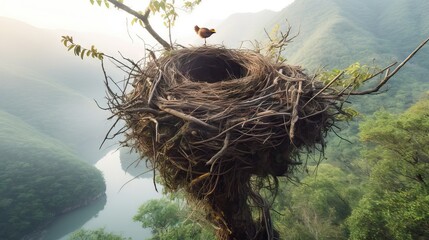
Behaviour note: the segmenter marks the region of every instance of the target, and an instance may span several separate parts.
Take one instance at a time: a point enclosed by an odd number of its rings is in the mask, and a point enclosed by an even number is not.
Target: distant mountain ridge
[[[85,63],[70,54],[60,43],[60,34],[55,31],[39,29],[18,21],[0,17],[0,111],[0,239],[19,239],[47,224],[56,216],[84,205],[104,195],[105,185],[102,173],[89,163],[97,161],[104,153],[98,149],[108,126],[105,122],[108,113],[98,108],[92,98],[98,98],[104,94],[100,65],[89,62]]]
[[[326,64],[342,67],[348,65],[350,61],[357,60],[365,62],[371,62],[373,58],[384,63],[392,58],[401,59],[423,40],[429,36],[429,2],[424,0],[382,0],[378,1],[366,0],[297,0],[273,18],[273,22],[282,23],[282,20],[287,19],[293,27],[295,32],[300,29],[299,36],[289,47],[285,55],[292,63],[300,64],[313,67]],[[425,55],[429,56],[426,51]]]
[[[103,151],[99,151],[98,148],[108,128],[106,120],[108,113],[98,108],[93,99],[100,99],[104,94],[103,77],[99,63],[95,61],[83,61],[79,58],[73,56],[60,42],[61,34],[55,31],[39,29],[18,21],[6,18],[0,17],[0,32],[2,36],[0,44],[0,77],[1,81],[0,96],[0,109],[21,119],[38,130],[61,141],[70,147],[74,153],[83,159],[94,162],[103,155]]]
[[[267,39],[264,29],[270,33],[277,23],[284,33],[288,22],[292,28],[291,35],[299,34],[286,48],[283,54],[289,64],[302,66],[311,74],[323,66],[327,70],[346,67],[356,62],[383,67],[395,61],[402,61],[419,44],[429,36],[429,1],[421,0],[382,0],[378,1],[368,0],[295,0],[292,4],[278,12],[266,11],[257,13],[237,14],[230,17],[217,27],[218,38],[225,39],[224,43],[228,47],[238,48],[243,41],[257,40],[262,41]],[[389,90],[387,94],[367,98],[363,112],[372,112],[382,107],[399,110],[404,110],[417,100],[429,87],[429,46],[426,46],[388,83]],[[257,25],[247,24],[257,22]],[[246,47],[253,47],[248,43]]]
[[[93,166],[80,160],[67,145],[41,132],[15,116],[0,110],[0,235],[0,239],[19,239],[51,221],[56,216],[86,204],[103,195],[105,191],[105,184],[101,173]]]
[[[406,56],[418,43],[426,38],[429,34],[429,2],[424,0],[382,0],[378,1],[366,0],[295,0],[292,4],[278,12],[264,11],[257,13],[234,14],[218,26],[218,38],[225,39],[224,43],[229,47],[239,47],[243,41],[260,40],[266,39],[265,29],[269,33],[277,23],[282,31],[286,30],[286,19],[292,27],[291,35],[299,33],[297,38],[287,47],[284,55],[293,64],[301,65],[307,68],[314,68],[326,65],[333,67],[344,67],[356,60],[370,63],[374,58],[383,63],[395,59],[400,59]],[[429,57],[427,52],[422,54]]]

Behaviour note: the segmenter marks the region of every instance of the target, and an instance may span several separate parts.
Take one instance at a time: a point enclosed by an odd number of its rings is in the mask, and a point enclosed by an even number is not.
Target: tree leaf
[[[83,58],[85,54],[85,52],[88,50],[84,49],[83,49],[80,54],[81,59],[83,60]]]
[[[72,44],[68,47],[68,51],[69,51],[76,46],[74,45],[76,44]]]
[[[131,25],[133,25],[137,22],[138,18],[133,18],[131,22]]]
[[[81,51],[81,46],[80,45],[76,45],[75,50],[74,48],[75,55],[79,56]]]

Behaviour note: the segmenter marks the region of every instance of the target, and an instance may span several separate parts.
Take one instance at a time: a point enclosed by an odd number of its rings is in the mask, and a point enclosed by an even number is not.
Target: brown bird
[[[204,38],[205,42],[204,46],[205,44],[206,46],[206,38],[210,37],[212,34],[216,33],[215,29],[201,28],[196,25],[194,28],[195,32],[202,38]]]

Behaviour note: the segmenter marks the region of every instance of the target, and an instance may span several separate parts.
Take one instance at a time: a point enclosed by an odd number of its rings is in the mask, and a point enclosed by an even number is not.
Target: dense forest
[[[0,239],[18,239],[46,224],[56,216],[88,203],[104,194],[105,187],[103,178],[100,172],[92,166],[81,160],[64,144],[38,131],[21,120],[5,112],[0,111],[0,162],[1,166],[0,171]]]
[[[67,56],[56,39],[59,34],[35,28],[20,22],[0,17],[0,33],[2,37],[0,64],[0,153],[0,239],[18,239],[44,227],[57,216],[87,204],[93,200],[104,195],[105,187],[103,176],[91,163],[99,159],[104,151],[97,150],[105,130],[104,121],[106,114],[95,106],[92,99],[102,95],[93,90],[97,88],[97,81],[87,81],[97,76],[99,68],[92,68],[72,59],[60,61],[61,56]],[[82,69],[78,72],[68,69],[67,65]],[[31,38],[31,44],[26,44],[27,38]]]

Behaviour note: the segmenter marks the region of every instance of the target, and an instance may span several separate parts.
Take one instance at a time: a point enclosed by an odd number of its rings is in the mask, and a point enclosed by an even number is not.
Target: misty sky
[[[127,34],[127,22],[131,21],[132,17],[118,10],[112,8],[107,10],[105,7],[92,6],[89,0],[16,0],[12,1],[8,0],[0,0],[0,16],[8,17],[20,20],[29,23],[34,26],[43,28],[73,30],[81,32],[103,33],[126,36]],[[179,35],[186,32],[191,32],[195,24],[202,25],[214,25],[223,19],[234,13],[245,12],[255,12],[267,9],[275,11],[279,11],[295,0],[265,0],[261,1],[239,0],[203,0],[201,4],[196,8],[192,14],[180,12],[179,20],[175,29],[175,34]],[[125,0],[125,3],[131,6],[137,10],[144,10],[149,0]],[[152,24],[156,28],[162,27],[162,22],[152,17]],[[133,31],[132,27],[129,27],[128,31]]]

